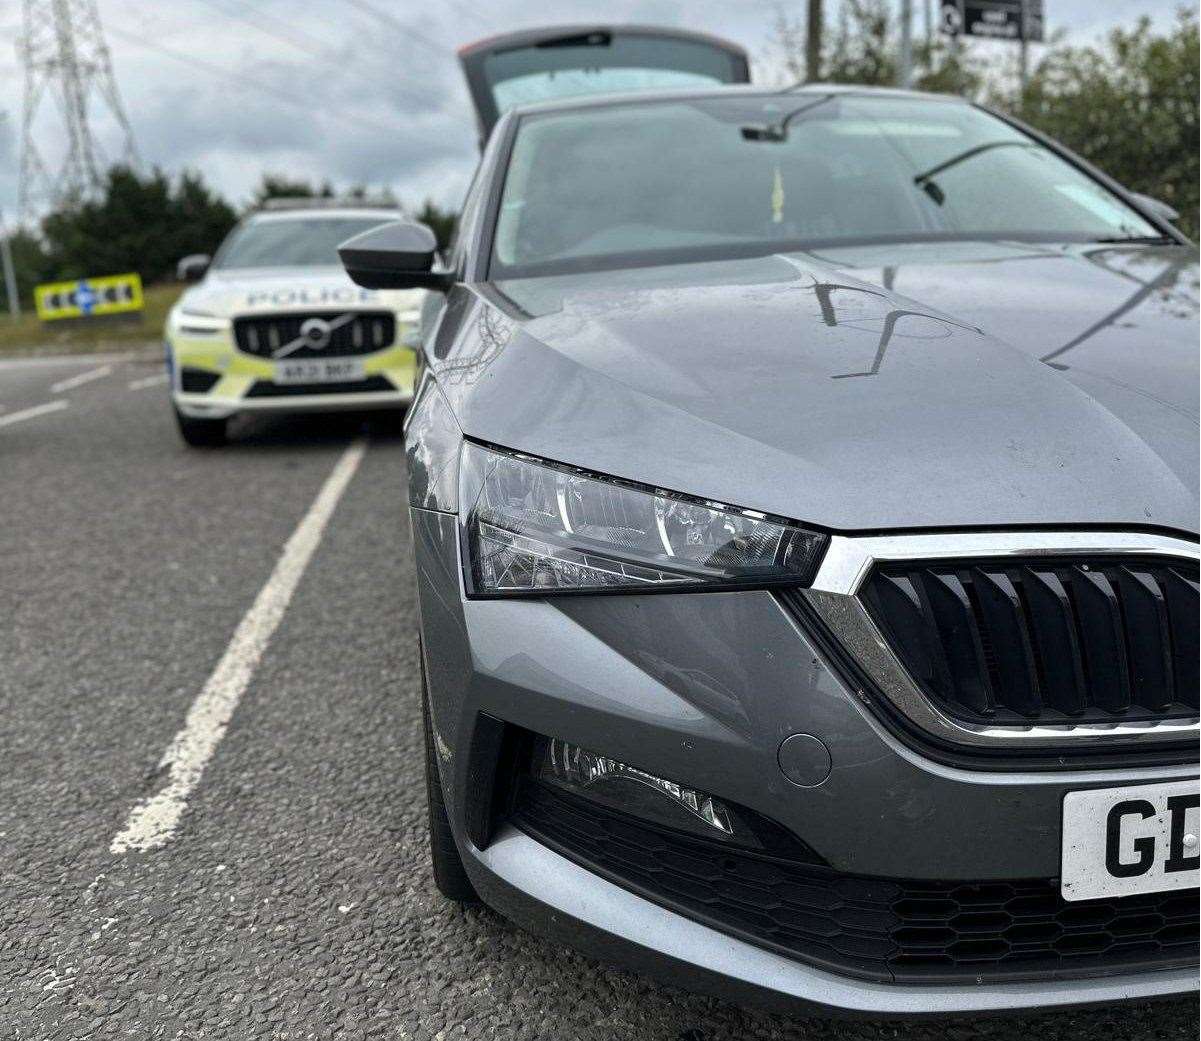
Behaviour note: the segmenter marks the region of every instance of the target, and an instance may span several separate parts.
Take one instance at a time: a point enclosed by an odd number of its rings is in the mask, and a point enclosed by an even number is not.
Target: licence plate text
[[[1064,796],[1063,813],[1061,891],[1064,900],[1075,901],[1190,888],[1199,885],[1200,798],[1197,783],[1189,781],[1072,792]]]
[[[362,362],[356,359],[318,360],[302,360],[276,363],[274,382],[281,384],[352,382],[364,379]]]

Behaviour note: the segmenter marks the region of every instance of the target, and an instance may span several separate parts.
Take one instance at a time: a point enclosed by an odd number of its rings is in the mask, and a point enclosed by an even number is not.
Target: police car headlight
[[[210,317],[193,317],[192,312],[180,312],[172,322],[172,327],[175,333],[181,336],[192,337],[213,337],[228,333],[231,324],[229,319]]]
[[[828,538],[777,518],[598,476],[564,466],[465,442],[461,456],[460,503],[469,559],[468,589],[476,595],[542,595],[572,591],[622,591],[805,585],[812,579]]]

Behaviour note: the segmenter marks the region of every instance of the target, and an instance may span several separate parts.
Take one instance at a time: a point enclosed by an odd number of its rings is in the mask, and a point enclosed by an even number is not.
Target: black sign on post
[[[953,36],[966,35],[988,38],[1030,42],[1042,42],[1044,35],[1044,15],[1043,0],[943,0],[940,12],[940,30],[945,34]]]

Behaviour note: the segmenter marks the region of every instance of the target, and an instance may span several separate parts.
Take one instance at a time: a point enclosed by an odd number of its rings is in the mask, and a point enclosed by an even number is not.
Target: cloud
[[[171,4],[101,0],[100,5],[117,80],[143,162],[174,172],[192,168],[233,201],[246,202],[264,172],[286,173],[346,187],[356,183],[391,188],[402,200],[416,205],[426,197],[456,207],[466,189],[477,157],[474,120],[454,48],[483,36],[539,25],[592,22],[598,19],[702,28],[738,41],[758,60],[755,74],[766,76],[777,0],[588,0],[348,0],[175,0]],[[1052,26],[1066,25],[1091,35],[1147,12],[1166,24],[1177,0],[1128,0],[1119,6],[1087,0],[1056,0],[1048,6]],[[0,208],[16,212],[16,126],[20,119],[20,82],[16,66],[0,66],[0,103],[9,115],[0,125]],[[120,155],[120,130],[99,102],[94,106],[96,131],[109,155]],[[45,151],[52,158],[61,133],[50,103],[41,124]],[[923,0],[914,3],[920,27]],[[826,0],[832,17],[838,0]]]

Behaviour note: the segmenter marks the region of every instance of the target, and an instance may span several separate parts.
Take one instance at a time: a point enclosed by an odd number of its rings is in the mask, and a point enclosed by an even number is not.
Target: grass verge
[[[140,320],[117,321],[110,319],[91,320],[85,319],[42,323],[33,312],[24,310],[20,318],[14,322],[9,315],[0,315],[0,356],[95,352],[161,340],[167,313],[185,287],[182,283],[147,287],[144,293],[144,308]]]

